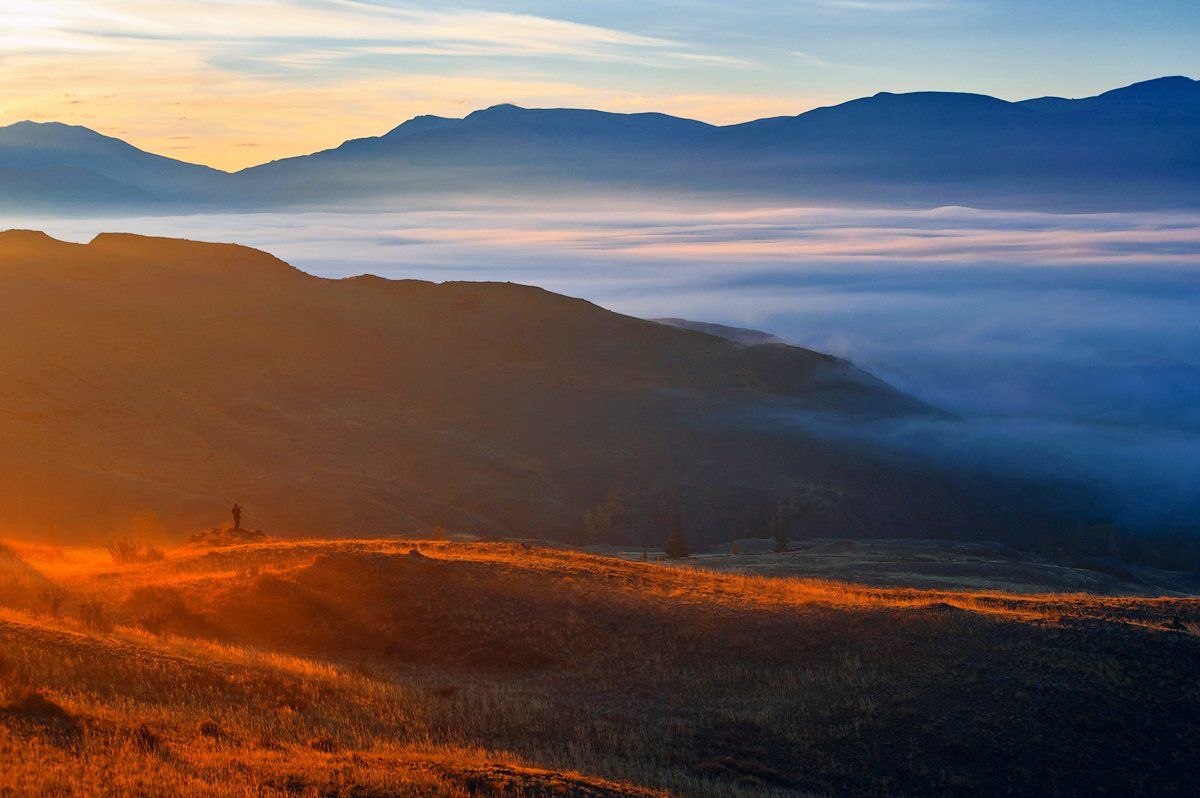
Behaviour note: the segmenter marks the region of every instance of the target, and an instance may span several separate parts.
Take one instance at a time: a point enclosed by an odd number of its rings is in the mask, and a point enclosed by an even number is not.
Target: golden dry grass
[[[1191,668],[1200,664],[1198,600],[883,589],[820,581],[737,576],[509,544],[419,543],[420,557],[402,540],[314,540],[173,550],[160,562],[118,565],[100,551],[11,544],[0,568],[0,637],[5,688],[0,707],[0,795],[651,795],[739,796],[785,794],[998,794],[1052,774],[1062,794],[1086,794],[1100,777],[1131,792],[1183,793],[1200,700]],[[1043,755],[1106,743],[1126,745],[1127,764],[1109,763],[1095,774],[1068,761],[1038,763]],[[48,617],[38,597],[48,584],[68,594],[61,618]],[[84,602],[103,607],[104,624],[79,617]],[[60,717],[29,696],[61,708]]]

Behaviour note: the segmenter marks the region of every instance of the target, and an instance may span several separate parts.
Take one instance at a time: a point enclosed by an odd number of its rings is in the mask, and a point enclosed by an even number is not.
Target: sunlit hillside
[[[1200,737],[1200,601],[869,588],[834,582],[741,576],[506,543],[384,540],[269,541],[229,546],[187,545],[173,550],[68,548],[12,543],[0,550],[0,662],[4,687],[0,707],[0,794],[412,796],[525,795],[1008,795],[1053,786],[1061,796],[1130,793],[1190,795]],[[1117,730],[1123,739],[1120,757],[1105,750]]]

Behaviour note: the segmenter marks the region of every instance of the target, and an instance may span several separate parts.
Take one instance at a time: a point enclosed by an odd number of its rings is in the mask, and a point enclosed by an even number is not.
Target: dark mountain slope
[[[744,346],[717,337],[621,316],[582,301],[512,284],[396,282],[369,277],[332,281],[308,276],[261,252],[233,246],[104,234],[86,246],[59,242],[38,233],[8,232],[0,237],[0,368],[7,378],[0,390],[0,470],[0,528],[78,536],[127,530],[134,515],[151,510],[177,531],[218,523],[234,499],[250,507],[248,523],[301,533],[384,531],[437,525],[558,537],[577,535],[583,514],[612,496],[625,506],[594,536],[658,542],[673,512],[681,510],[696,541],[764,523],[782,498],[796,499],[796,519],[809,533],[944,536],[998,533],[1014,522],[1001,486],[833,432],[940,415],[836,358],[789,346]],[[1036,511],[1040,503],[1027,495],[1021,505]]]
[[[714,127],[700,122],[655,113],[621,114],[579,109],[526,109],[508,104],[475,111],[462,119],[422,116],[404,123],[381,137],[350,140],[339,147],[311,155],[280,160],[237,173],[232,180],[236,196],[252,203],[324,203],[429,193],[551,191],[610,190],[615,187],[652,189],[665,164],[674,164],[696,147],[706,147]]]
[[[1060,109],[1075,109],[1079,110],[1101,108],[1112,110],[1132,110],[1145,112],[1153,110],[1170,115],[1185,114],[1200,116],[1200,82],[1183,76],[1170,76],[1136,83],[1108,91],[1094,97],[1075,100],[1053,97],[1047,97],[1027,100],[1017,104],[1032,107],[1040,106]]]
[[[753,122],[725,129],[731,149],[760,154],[776,175],[761,174],[762,181],[815,180],[832,196],[865,198],[869,191],[898,199],[981,205],[1027,205],[1085,209],[1122,206],[1122,191],[1132,203],[1196,205],[1200,195],[1200,83],[1183,77],[1135,85],[1089,99],[1011,103],[979,95],[927,92],[898,95],[885,93],[792,117]]]
[[[589,111],[498,106],[457,119],[421,116],[379,138],[353,140],[335,149],[245,170],[234,177],[238,196],[259,203],[330,203],[397,198],[413,194],[462,192],[576,196],[592,192],[709,191],[778,198],[879,203],[953,204],[1071,209],[1200,205],[1200,83],[1186,78],[1163,78],[1080,100],[1044,99],[1013,103],[982,95],[929,92],[882,94],[800,114],[720,127],[654,114],[621,115]]]
[[[26,203],[32,206],[58,204],[75,205],[136,204],[150,206],[166,202],[185,203],[200,202],[219,193],[222,172],[143,151],[121,140],[103,135],[84,127],[61,124],[24,121],[0,128],[0,171],[0,201],[19,207]]]
[[[43,213],[61,211],[69,212],[103,208],[112,211],[126,208],[137,209],[157,204],[157,200],[147,192],[125,183],[107,178],[87,170],[66,166],[50,166],[24,171],[0,167],[0,208]]]

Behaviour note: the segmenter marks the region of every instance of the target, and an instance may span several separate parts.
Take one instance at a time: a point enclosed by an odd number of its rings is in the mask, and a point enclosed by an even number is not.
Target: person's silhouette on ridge
[[[241,528],[242,506],[236,502],[232,507],[233,525],[233,529],[240,532]]]

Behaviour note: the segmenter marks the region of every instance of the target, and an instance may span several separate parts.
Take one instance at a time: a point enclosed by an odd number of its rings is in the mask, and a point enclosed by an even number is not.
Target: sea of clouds
[[[1043,463],[1048,472],[1069,473],[1111,484],[1125,512],[1198,521],[1196,488],[1200,483],[1200,215],[1189,213],[1050,214],[949,208],[904,210],[725,207],[708,204],[594,202],[550,208],[529,203],[448,205],[379,212],[225,214],[124,218],[10,220],[5,226],[38,227],[61,239],[84,241],[105,230],[243,243],[267,250],[305,271],[334,278],[364,273],[434,280],[511,280],[585,298],[619,312],[646,317],[676,316],[768,330],[794,343],[848,358],[878,376],[971,422],[937,446],[988,453],[997,462]],[[909,436],[927,443],[937,435],[924,429]]]

